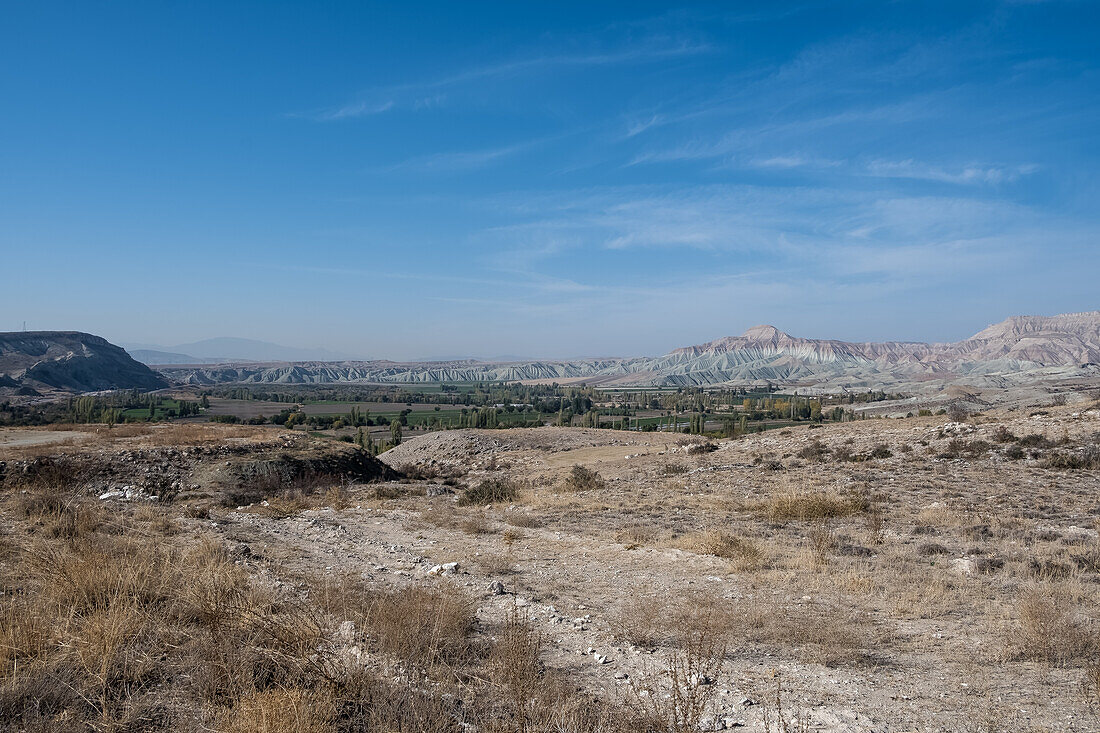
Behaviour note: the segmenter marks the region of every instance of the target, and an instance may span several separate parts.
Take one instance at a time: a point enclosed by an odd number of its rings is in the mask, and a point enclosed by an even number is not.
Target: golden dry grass
[[[731,561],[736,569],[746,571],[759,569],[766,564],[766,554],[758,542],[744,537],[734,535],[726,531],[718,529],[709,529],[688,534],[673,540],[671,544],[678,548],[701,554],[707,554]]]

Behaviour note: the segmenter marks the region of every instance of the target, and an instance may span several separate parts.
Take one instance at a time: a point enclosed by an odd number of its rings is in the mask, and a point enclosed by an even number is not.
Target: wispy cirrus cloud
[[[414,157],[386,167],[385,171],[456,172],[475,170],[489,165],[535,147],[540,141],[530,141],[500,147],[466,151],[455,151],[443,152]]]
[[[974,165],[967,165],[959,167],[948,167],[926,164],[909,159],[900,161],[875,160],[866,164],[865,169],[868,175],[887,178],[907,178],[957,184],[996,184],[1012,182],[1037,171],[1039,167],[1033,164],[1027,164],[1009,167]]]
[[[332,107],[294,115],[322,122],[327,122],[371,116],[402,108],[423,108],[440,104],[446,97],[445,92],[482,82],[509,79],[558,69],[653,63],[677,57],[703,54],[713,50],[709,44],[694,42],[669,43],[663,41],[642,43],[624,50],[534,55],[500,63],[468,68],[458,73],[418,82],[385,86],[364,91],[351,101]]]

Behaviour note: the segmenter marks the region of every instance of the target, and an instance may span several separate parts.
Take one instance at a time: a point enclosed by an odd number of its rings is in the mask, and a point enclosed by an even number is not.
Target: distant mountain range
[[[219,337],[174,346],[128,343],[122,344],[135,359],[151,365],[224,363],[235,362],[342,361],[357,358],[353,355],[321,349],[311,349],[292,347],[252,339],[228,337]]]
[[[1078,373],[1100,374],[1100,311],[1059,315],[1014,317],[985,329],[966,340],[954,343],[874,342],[861,343],[793,337],[771,326],[757,326],[738,336],[681,348],[659,357],[493,362],[396,362],[384,361],[306,362],[265,366],[238,365],[160,369],[170,379],[188,384],[249,383],[432,382],[537,380],[584,381],[590,384],[688,386],[769,382],[831,390],[882,388],[910,388],[935,381],[941,383],[959,379],[985,386]]]
[[[771,384],[825,391],[880,389],[926,391],[952,384],[997,387],[1082,376],[1100,377],[1100,311],[1049,316],[1020,316],[989,326],[968,339],[955,343],[855,342],[794,337],[771,326],[755,326],[743,334],[675,350],[659,357],[552,360],[407,362],[334,360],[331,353],[296,349],[244,339],[217,339],[174,347],[169,351],[135,349],[134,353],[159,366],[156,373],[101,337],[73,332],[0,333],[0,393],[43,389],[85,391],[119,388],[157,389],[170,382],[189,385],[444,382],[541,380],[609,386],[685,386]],[[313,359],[286,358],[305,353]],[[229,359],[232,352],[246,356]]]

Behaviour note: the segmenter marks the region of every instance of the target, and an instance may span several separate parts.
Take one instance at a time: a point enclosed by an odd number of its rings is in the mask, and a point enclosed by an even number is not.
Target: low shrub
[[[514,501],[519,493],[519,487],[510,479],[493,477],[484,480],[475,486],[466,489],[460,496],[458,501],[459,505],[483,505]]]
[[[593,470],[579,464],[575,464],[566,479],[566,486],[568,490],[577,491],[602,490],[606,488],[606,482],[599,473]]]

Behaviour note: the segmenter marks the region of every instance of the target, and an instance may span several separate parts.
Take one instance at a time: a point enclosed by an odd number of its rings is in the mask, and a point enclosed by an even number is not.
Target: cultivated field
[[[1100,729],[1100,408],[1062,407],[988,413],[959,423],[941,416],[782,429],[721,442],[685,435],[562,428],[446,431],[417,436],[380,457],[395,472],[351,446],[269,426],[122,426],[97,432],[5,431],[0,449],[3,466],[2,726],[11,730],[282,730],[691,731],[736,728],[775,731],[1084,731]]]

